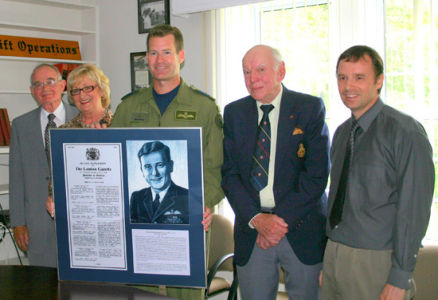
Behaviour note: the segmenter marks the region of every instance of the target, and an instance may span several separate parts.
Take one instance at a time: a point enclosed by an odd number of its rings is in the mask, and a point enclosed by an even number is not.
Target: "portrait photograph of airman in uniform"
[[[173,224],[189,224],[189,202],[188,179],[187,146],[187,141],[181,140],[173,141],[127,141],[128,181],[128,187],[130,198],[130,219],[131,223]]]

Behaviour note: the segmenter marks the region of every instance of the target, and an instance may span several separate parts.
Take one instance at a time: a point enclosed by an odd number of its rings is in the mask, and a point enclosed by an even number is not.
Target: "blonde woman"
[[[72,103],[78,108],[79,114],[70,121],[59,128],[105,128],[111,124],[113,113],[109,110],[110,100],[110,82],[108,78],[101,69],[94,65],[90,64],[83,64],[72,71],[69,75],[67,81],[67,92],[69,100]],[[54,218],[54,204],[51,183],[49,186],[49,196],[46,202],[46,208],[50,215]]]

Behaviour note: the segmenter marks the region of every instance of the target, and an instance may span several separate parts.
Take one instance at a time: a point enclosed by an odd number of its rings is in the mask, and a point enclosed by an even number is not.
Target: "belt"
[[[261,212],[267,214],[275,214],[275,207],[261,207]]]

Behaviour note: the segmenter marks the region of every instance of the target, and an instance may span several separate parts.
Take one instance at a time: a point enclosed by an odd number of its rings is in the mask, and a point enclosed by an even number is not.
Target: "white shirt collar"
[[[158,193],[160,197],[159,200],[161,204],[164,198],[167,193],[167,192],[170,187],[170,183],[169,186],[164,190]],[[155,199],[155,197],[157,193],[156,194],[152,188],[151,189],[152,195],[152,199]]]
[[[265,105],[272,104],[274,106],[274,110],[276,108],[278,109],[280,105],[283,89],[283,88],[282,84],[281,84],[279,93],[276,96],[271,103],[263,103],[259,101],[256,101],[258,110],[261,111],[261,105]]]
[[[66,112],[65,107],[62,100],[60,104],[57,108],[53,113],[55,115],[55,119],[54,120],[57,126],[58,127],[64,124],[66,120]],[[41,120],[42,128],[45,128],[45,124],[46,126],[48,122],[48,116],[50,113],[46,111],[42,106],[40,116]]]

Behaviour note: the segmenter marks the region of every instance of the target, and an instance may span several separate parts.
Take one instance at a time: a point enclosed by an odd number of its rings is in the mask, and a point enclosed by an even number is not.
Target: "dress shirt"
[[[280,111],[281,99],[283,92],[283,86],[281,85],[280,91],[271,103],[274,107],[269,114],[270,128],[271,134],[270,153],[270,157],[268,173],[268,180],[267,184],[259,193],[260,197],[260,201],[261,207],[266,208],[271,208],[275,207],[275,202],[273,188],[274,183],[275,163],[276,152],[277,136],[279,115]],[[260,124],[263,116],[263,112],[260,106],[266,104],[256,101],[257,108],[258,114],[258,124]],[[253,216],[248,224],[250,228],[255,229],[251,222],[259,213],[257,213],[254,217]]]
[[[60,104],[57,108],[53,113],[55,115],[55,119],[53,120],[57,126],[58,127],[62,125],[66,122],[66,111],[63,103],[62,100]],[[42,138],[44,141],[45,135],[45,129],[48,123],[48,115],[51,113],[47,112],[44,108],[41,108],[40,119],[42,134]]]
[[[170,183],[167,188],[164,190],[158,193],[159,195],[159,200],[160,204],[161,204],[170,187]],[[151,188],[152,195],[152,199],[155,199],[157,193]]]
[[[434,187],[434,167],[432,159],[432,150],[425,131],[421,124],[411,117],[383,104],[379,98],[375,105],[368,110],[358,121],[361,129],[356,137],[353,156],[351,163],[342,220],[333,230],[327,225],[327,233],[330,239],[354,248],[377,250],[392,249],[392,266],[387,283],[405,289],[411,288],[410,279],[416,263],[417,254],[428,224]],[[331,152],[332,167],[329,208],[333,206],[347,142],[352,121],[349,119],[338,128],[334,136]]]
[[[260,195],[261,207],[271,208],[275,206],[273,187],[274,183],[275,164],[278,124],[282,93],[283,91],[282,85],[280,91],[271,103],[274,107],[269,114],[270,127],[271,131],[270,158],[269,162],[268,179],[267,185],[260,191]],[[258,119],[258,123],[259,125],[264,113],[261,109],[261,107],[264,103],[257,101]]]

